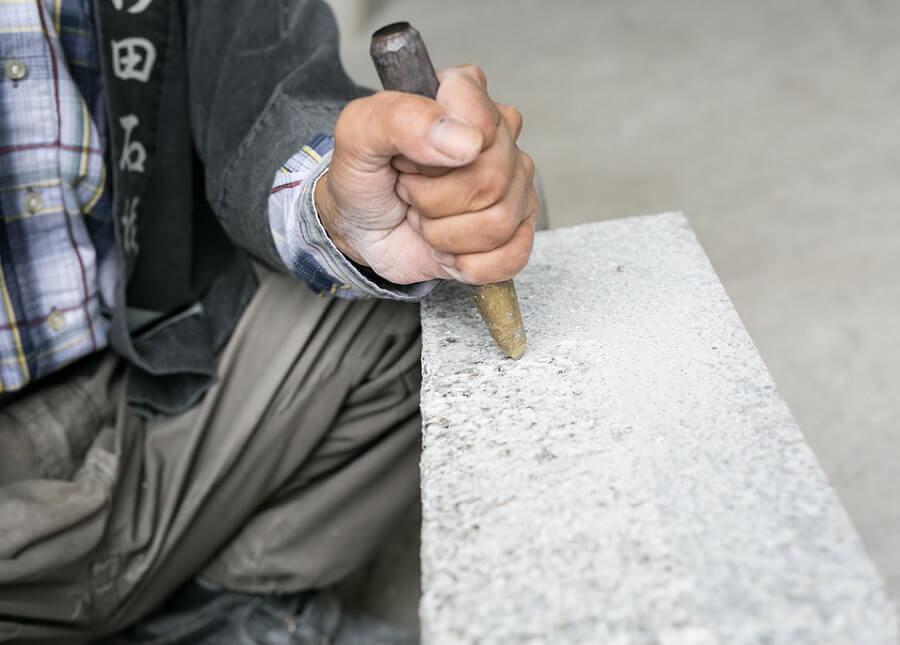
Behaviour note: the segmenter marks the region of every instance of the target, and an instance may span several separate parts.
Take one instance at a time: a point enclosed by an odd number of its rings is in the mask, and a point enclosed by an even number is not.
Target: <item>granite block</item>
[[[530,265],[515,279],[529,340],[526,354],[517,362],[503,357],[494,346],[464,286],[448,284],[423,303],[422,597],[420,609],[423,643],[570,643],[656,645],[896,645],[898,620],[881,581],[686,220],[677,213],[597,223],[539,233]]]

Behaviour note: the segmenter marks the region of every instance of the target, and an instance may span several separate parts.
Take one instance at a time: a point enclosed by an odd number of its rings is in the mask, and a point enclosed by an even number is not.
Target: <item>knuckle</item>
[[[500,119],[499,112],[487,94],[481,70],[473,66],[461,66],[448,69],[442,76],[441,84],[438,90],[438,102],[449,108],[462,118],[481,131],[486,145],[493,141]]]
[[[475,65],[471,65],[471,66],[476,77],[482,86],[487,87],[487,77],[485,72],[479,66]]]
[[[523,123],[523,118],[521,112],[513,106],[505,104],[497,103],[496,106],[498,111],[502,117],[506,127],[510,133],[512,139],[517,140],[521,132]]]
[[[520,269],[525,266],[530,256],[534,241],[535,233],[533,219],[529,219],[521,224],[517,230],[517,233],[510,245],[510,259],[511,265]]]
[[[383,108],[392,127],[397,128],[410,123],[415,117],[419,107],[416,101],[410,100],[413,95],[407,95],[397,92],[388,92],[383,94],[385,96]]]
[[[341,110],[334,128],[334,135],[336,142],[342,142],[351,132],[355,123],[359,120],[363,112],[367,111],[368,107],[368,98],[360,98],[350,102]]]
[[[482,230],[485,239],[491,246],[491,248],[496,248],[506,243],[511,238],[515,231],[515,225],[514,216],[509,208],[495,208],[490,214]]]
[[[446,236],[438,222],[430,220],[426,217],[422,217],[420,221],[421,231],[422,236],[429,245],[439,250],[445,250],[447,247],[447,241]]]
[[[529,218],[536,220],[540,214],[542,206],[540,198],[536,190],[532,187],[528,195],[527,210],[527,214]],[[536,221],[531,223],[535,226]]]
[[[365,109],[367,105],[370,101],[372,97],[361,97],[353,100],[347,103],[342,110],[339,116],[339,122],[348,120],[357,114],[361,110]]]
[[[480,109],[472,115],[474,121],[473,125],[481,131],[483,138],[485,142],[491,142],[495,139],[497,132],[497,114],[492,108],[489,103],[483,103]]]
[[[533,180],[535,173],[535,164],[533,159],[530,155],[525,152],[520,150],[519,153],[522,164],[525,170],[527,176],[529,180]]]
[[[472,183],[472,196],[471,200],[472,210],[483,210],[498,202],[505,194],[508,187],[509,179],[506,173],[496,165],[489,165],[481,169],[478,175],[478,181]]]
[[[510,279],[520,272],[527,264],[529,259],[532,245],[533,235],[528,240],[524,239],[518,244],[511,244],[502,265],[502,279]]]
[[[518,246],[516,255],[514,259],[515,272],[517,273],[523,269],[527,264],[530,258],[535,236],[534,223],[532,220],[522,225],[526,228],[523,235],[522,243]]]
[[[487,78],[485,73],[479,66],[469,63],[459,66],[459,69],[477,81],[481,86],[486,88],[487,84]]]
[[[472,101],[469,109],[463,116],[467,120],[482,133],[483,140],[487,148],[496,138],[498,128],[499,114],[490,101],[484,97],[477,97],[477,99]]]
[[[494,281],[494,277],[487,268],[486,264],[478,261],[470,256],[458,256],[457,261],[457,269],[473,284],[484,284],[488,282]]]
[[[521,130],[523,123],[523,117],[520,111],[516,108],[512,106],[508,106],[506,117],[510,123],[514,132],[518,132]]]
[[[398,133],[418,130],[429,125],[442,112],[432,100],[422,96],[407,93],[392,91],[384,91],[367,98],[372,99],[372,107],[367,114],[362,115],[366,119],[361,126],[368,129],[381,127],[392,133]]]

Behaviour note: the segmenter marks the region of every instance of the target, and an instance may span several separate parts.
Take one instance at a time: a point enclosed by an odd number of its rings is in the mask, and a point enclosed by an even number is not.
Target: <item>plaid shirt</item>
[[[102,308],[111,301],[116,266],[110,200],[103,156],[104,133],[97,125],[105,123],[97,53],[94,40],[90,0],[36,0],[5,5],[0,13],[0,49],[4,71],[0,86],[0,211],[0,381],[0,391],[15,390],[65,364],[106,344],[107,327]]]
[[[16,390],[107,344],[108,318],[121,261],[115,244],[110,189],[104,157],[106,118],[92,0],[16,0],[0,10],[0,61],[3,65],[0,93],[0,304],[0,392]],[[304,280],[314,291],[345,297],[377,296],[408,300],[417,300],[433,288],[434,282],[402,287],[368,279],[334,247],[319,222],[312,196],[316,180],[327,170],[333,138],[320,135],[292,157],[275,177],[268,212],[273,239],[286,267]]]

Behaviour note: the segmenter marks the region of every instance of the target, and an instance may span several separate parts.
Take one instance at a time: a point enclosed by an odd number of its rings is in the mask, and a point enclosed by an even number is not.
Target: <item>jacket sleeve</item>
[[[318,133],[331,134],[338,115],[347,102],[367,93],[348,77],[339,60],[337,27],[330,9],[320,0],[184,0],[191,128],[196,148],[204,166],[206,193],[212,207],[232,241],[272,267],[286,270],[272,240],[266,207],[275,174],[280,166]]]

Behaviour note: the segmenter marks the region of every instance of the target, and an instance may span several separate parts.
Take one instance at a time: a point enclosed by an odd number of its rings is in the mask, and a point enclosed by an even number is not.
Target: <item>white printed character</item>
[[[147,157],[146,149],[140,141],[131,141],[133,129],[139,125],[139,120],[137,116],[133,114],[129,114],[119,118],[119,122],[124,131],[124,142],[119,165],[121,170],[144,173],[145,169],[144,164]]]
[[[127,9],[128,13],[135,14],[142,13],[152,4],[153,0],[139,0]],[[113,7],[120,12],[123,8],[124,4],[123,0],[112,0]]]
[[[124,211],[121,217],[123,250],[127,253],[137,253],[139,248],[137,241],[137,209],[140,197],[134,197],[132,198],[126,198],[124,204]]]
[[[114,75],[123,80],[133,79],[143,83],[148,82],[156,57],[155,47],[148,39],[140,37],[131,37],[116,41],[111,40]]]

